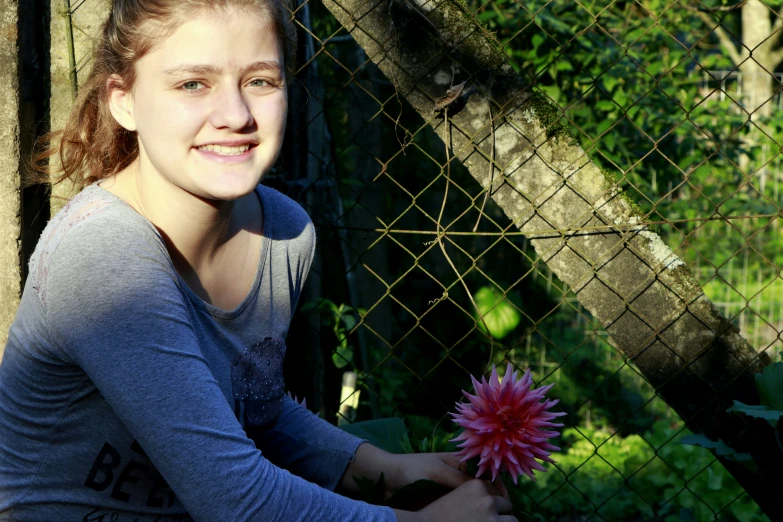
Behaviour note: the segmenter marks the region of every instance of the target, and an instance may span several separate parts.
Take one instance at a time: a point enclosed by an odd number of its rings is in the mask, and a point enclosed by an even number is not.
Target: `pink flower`
[[[306,402],[306,397],[303,397],[301,404],[298,400],[297,396],[293,395],[292,395],[290,391],[289,391],[285,394],[303,407],[307,409]]]
[[[547,441],[560,435],[558,431],[543,429],[562,427],[564,424],[552,423],[553,419],[566,413],[547,411],[560,401],[543,398],[553,385],[531,390],[532,378],[529,369],[519,381],[517,372],[512,372],[512,366],[509,362],[502,384],[493,365],[489,384],[483,376],[480,384],[471,376],[476,396],[463,391],[470,403],[456,403],[458,413],[452,413],[455,422],[465,430],[454,441],[462,441],[456,454],[464,462],[480,454],[479,466],[476,477],[482,476],[487,469],[491,469],[493,482],[500,471],[508,471],[516,485],[518,476],[523,473],[535,480],[533,470],[546,471],[535,459],[552,463],[549,452],[560,449]]]

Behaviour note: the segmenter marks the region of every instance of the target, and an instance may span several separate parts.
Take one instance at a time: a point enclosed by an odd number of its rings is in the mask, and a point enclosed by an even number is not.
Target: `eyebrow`
[[[208,64],[185,64],[173,68],[167,69],[162,73],[166,76],[176,76],[185,73],[193,74],[216,75],[222,72],[221,68]],[[271,71],[280,74],[282,69],[278,63],[273,61],[256,61],[244,67],[240,71],[242,75],[252,71]]]

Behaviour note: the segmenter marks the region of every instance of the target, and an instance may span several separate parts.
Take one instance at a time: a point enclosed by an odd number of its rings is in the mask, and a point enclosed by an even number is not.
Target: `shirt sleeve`
[[[195,521],[223,521],[395,521],[393,510],[344,498],[273,465],[249,440],[231,410],[201,352],[165,248],[153,232],[133,229],[118,220],[110,226],[97,226],[97,219],[69,231],[50,261],[46,284],[46,317],[51,336],[65,358],[80,366],[118,417],[142,447]]]
[[[349,463],[353,460],[357,449],[365,440],[348,433],[322,419],[294,401],[289,397],[285,397],[281,416],[272,428],[249,433],[269,460],[294,474],[333,491],[339,483]]]

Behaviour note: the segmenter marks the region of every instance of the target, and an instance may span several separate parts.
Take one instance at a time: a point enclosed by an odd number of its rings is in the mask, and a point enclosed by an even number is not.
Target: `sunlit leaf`
[[[476,293],[474,297],[477,306],[483,318],[483,322],[478,320],[479,328],[485,332],[484,322],[494,339],[501,339],[505,337],[519,325],[521,318],[520,314],[512,304],[507,301],[497,289],[493,287],[486,286],[480,288]]]
[[[761,404],[769,407],[775,410],[783,410],[783,362],[776,362],[765,367],[761,374],[755,374],[756,385],[759,392]]]

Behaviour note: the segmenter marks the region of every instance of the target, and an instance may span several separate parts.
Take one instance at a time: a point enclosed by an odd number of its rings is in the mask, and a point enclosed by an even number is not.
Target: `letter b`
[[[98,491],[103,491],[113,482],[113,470],[119,466],[121,458],[119,452],[107,443],[103,443],[105,444],[96,458],[85,482],[85,486]],[[100,480],[95,479],[101,474]]]

